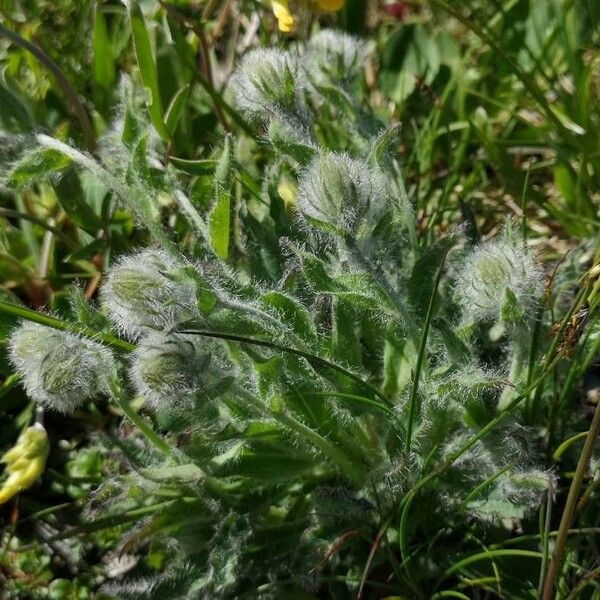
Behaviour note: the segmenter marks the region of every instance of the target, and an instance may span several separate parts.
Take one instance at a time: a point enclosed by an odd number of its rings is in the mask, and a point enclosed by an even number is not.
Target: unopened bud
[[[330,152],[319,155],[309,166],[300,179],[298,201],[298,209],[310,224],[319,229],[344,235],[356,235],[365,224],[372,230],[376,225],[386,205],[386,182],[382,175],[374,170],[364,161],[351,158],[344,154]]]
[[[30,322],[23,324],[12,333],[9,344],[11,362],[21,376],[27,394],[35,401],[44,406],[60,412],[71,412],[87,400],[107,391],[116,371],[114,360],[110,350],[92,341],[71,333],[57,330]]]
[[[181,408],[191,404],[200,393],[210,396],[214,394],[220,382],[224,381],[224,373],[215,354],[215,348],[212,342],[198,336],[188,335],[167,335],[157,334],[143,339],[135,350],[130,371],[131,378],[138,393],[151,407],[156,408],[163,404]]]
[[[305,56],[306,60],[305,67],[309,77],[314,83],[350,83],[359,75],[364,66],[367,53],[367,46],[358,39],[343,32],[332,30],[322,30],[307,43]]]
[[[110,269],[101,291],[101,302],[109,317],[120,332],[134,340],[145,333],[170,329],[180,322],[194,318],[197,313],[196,284],[184,271],[183,267],[164,251],[149,249],[126,257]]]
[[[508,322],[520,320],[528,314],[535,305],[542,291],[542,279],[540,270],[527,250],[508,239],[501,239],[483,243],[472,250],[465,260],[457,276],[457,296],[467,314],[475,320],[487,320],[500,319]]]
[[[289,52],[270,48],[252,50],[243,57],[231,80],[231,84],[238,107],[254,119],[267,121],[276,116],[282,117],[291,116],[296,118],[307,115],[303,97],[306,86],[302,70],[299,65],[297,56]]]

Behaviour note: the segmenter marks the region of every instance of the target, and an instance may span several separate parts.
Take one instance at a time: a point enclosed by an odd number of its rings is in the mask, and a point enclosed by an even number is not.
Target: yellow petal
[[[286,32],[292,31],[295,26],[295,20],[293,14],[290,12],[287,0],[272,0],[272,9],[274,14],[278,21],[279,30]]]
[[[335,12],[341,9],[344,4],[344,0],[317,0],[318,9],[324,12]]]
[[[15,446],[4,455],[3,459],[7,464],[6,471],[9,475],[0,488],[0,504],[5,503],[22,490],[31,486],[43,472],[49,451],[49,443],[47,433],[41,425],[35,425],[25,430],[20,436]]]

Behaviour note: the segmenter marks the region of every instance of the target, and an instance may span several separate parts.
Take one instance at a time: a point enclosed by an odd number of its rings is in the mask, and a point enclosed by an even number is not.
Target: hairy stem
[[[156,433],[136,411],[132,407],[122,390],[121,385],[117,382],[113,382],[110,392],[112,398],[123,412],[149,442],[153,446],[162,454],[168,458],[173,458],[173,451],[170,445]]]

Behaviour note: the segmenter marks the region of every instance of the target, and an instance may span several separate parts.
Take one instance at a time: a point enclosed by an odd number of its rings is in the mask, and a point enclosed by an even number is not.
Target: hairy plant
[[[213,161],[171,163],[138,137],[131,152],[114,131],[101,140],[102,153],[91,157],[56,139],[37,136],[42,146],[101,179],[126,204],[133,197],[146,197],[137,208],[138,224],[148,232],[153,246],[112,258],[101,283],[98,307],[79,307],[78,322],[66,322],[21,308],[13,313],[39,324],[22,324],[11,334],[11,359],[32,400],[66,413],[103,394],[116,403],[143,436],[115,435],[122,470],[100,485],[89,504],[88,512],[139,524],[123,534],[123,546],[150,557],[124,581],[107,583],[103,591],[116,598],[280,597],[297,593],[346,597],[382,586],[394,593],[424,598],[443,593],[447,582],[461,585],[446,539],[453,534],[469,559],[481,551],[470,532],[493,529],[507,537],[529,520],[556,486],[545,460],[537,415],[549,406],[541,383],[567,349],[545,335],[551,324],[546,312],[545,274],[522,239],[508,226],[501,236],[476,244],[459,228],[430,243],[419,235],[419,225],[395,158],[397,127],[385,127],[361,101],[361,64],[367,50],[357,39],[325,30],[307,43],[288,51],[257,49],[242,58],[230,84],[239,114],[260,129],[255,139],[227,137]],[[590,292],[585,283],[578,301],[559,307],[559,333],[566,341],[575,311]],[[263,152],[262,188],[244,160]],[[109,159],[111,144],[130,168]],[[280,25],[292,26],[279,12]]]

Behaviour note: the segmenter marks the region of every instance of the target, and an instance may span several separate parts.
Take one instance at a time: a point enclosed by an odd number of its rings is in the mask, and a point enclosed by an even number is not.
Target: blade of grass
[[[0,313],[14,317],[17,320],[22,319],[33,322],[56,329],[82,335],[93,340],[121,351],[130,352],[135,348],[135,345],[109,333],[92,330],[77,324],[68,322],[15,304],[0,300]]]
[[[128,9],[132,34],[136,56],[142,80],[145,86],[150,91],[151,101],[149,107],[149,111],[152,122],[158,133],[163,140],[168,141],[169,133],[164,121],[164,112],[161,97],[157,71],[149,36],[144,17],[137,0],[128,0]]]
[[[405,451],[407,455],[410,453],[414,423],[416,417],[419,394],[419,383],[421,371],[424,363],[428,337],[434,310],[435,302],[444,267],[447,253],[445,254],[437,273],[428,308],[419,346],[418,354],[414,374],[414,379],[409,402],[409,410]]]

